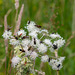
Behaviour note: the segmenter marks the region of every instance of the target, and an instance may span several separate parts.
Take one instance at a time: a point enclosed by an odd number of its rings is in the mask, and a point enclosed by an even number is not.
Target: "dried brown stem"
[[[8,40],[4,40],[5,46],[5,75],[6,75],[6,59],[8,51]],[[8,24],[7,23],[7,18],[11,11],[11,8],[4,17],[4,31],[7,30],[8,25],[7,27]]]
[[[21,22],[22,15],[24,7],[24,5],[23,3],[19,14],[18,19],[16,23],[15,32],[14,30],[14,35],[16,35],[16,32],[19,30]]]
[[[16,11],[16,16],[15,20],[17,20],[16,22],[16,26],[14,31],[14,35],[16,35],[16,32],[19,30],[21,22],[22,15],[24,7],[24,5],[23,3],[19,14],[19,16],[18,13],[18,8]],[[9,75],[11,73],[12,67],[12,65],[9,71]],[[18,20],[17,19],[17,14],[18,16]],[[11,55],[13,52],[12,50]]]

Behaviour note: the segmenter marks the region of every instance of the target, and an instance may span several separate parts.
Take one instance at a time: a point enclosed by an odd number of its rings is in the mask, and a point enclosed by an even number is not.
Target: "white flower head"
[[[39,45],[40,45],[40,40],[37,38],[32,38],[30,45],[36,47]],[[34,42],[35,40],[35,44]]]
[[[32,51],[29,51],[25,50],[25,55],[28,56],[30,55]]]
[[[50,59],[49,65],[52,66],[53,71],[54,70],[60,70],[63,66],[62,67],[62,62],[60,62],[60,61],[56,59],[57,60],[53,59],[51,61]]]
[[[57,38],[61,38],[61,37],[57,32],[56,34],[54,33],[49,35],[51,36],[50,37],[53,39]]]
[[[19,40],[14,39],[10,39],[10,44],[13,45],[18,45],[19,44]]]
[[[48,49],[52,52],[54,52],[55,51],[53,47],[52,46]]]
[[[20,36],[26,36],[26,32],[23,30],[21,30],[17,32],[17,35]]]
[[[51,59],[49,63],[50,67],[51,66],[58,61],[54,59]]]
[[[36,25],[36,23],[32,21],[28,21],[27,24],[27,28],[29,32],[35,31],[35,30],[39,31],[39,27],[38,29],[35,25]]]
[[[12,65],[15,69],[15,66],[19,63],[21,59],[17,56],[16,56],[12,58],[11,63],[12,61]]]
[[[43,44],[39,44],[41,45],[38,45],[38,51],[41,53],[45,53],[47,50],[47,46]]]
[[[24,47],[25,46],[30,44],[30,40],[29,39],[25,39],[21,41],[23,42],[21,43]]]
[[[35,30],[31,32],[30,31],[29,36],[32,36],[33,38],[37,38],[37,32],[39,31]]]
[[[33,51],[30,56],[31,59],[33,60],[37,59],[35,58],[38,57],[38,54],[34,51]]]
[[[63,62],[65,59],[65,57],[62,57],[58,58],[59,62]]]
[[[54,41],[55,46],[56,44],[58,48],[62,47],[65,43],[65,40],[61,39],[60,39],[56,41]]]
[[[45,39],[44,42],[45,43],[50,46],[52,46],[52,41],[51,43],[50,39]]]
[[[44,55],[46,56],[42,56],[41,59],[42,62],[48,62],[49,57],[47,56],[49,55]]]
[[[53,64],[52,67],[53,70],[59,70],[63,67],[62,64],[63,63],[57,62]]]
[[[12,37],[12,32],[10,31],[5,30],[5,31],[2,36],[3,36],[4,39],[10,39],[11,35]]]

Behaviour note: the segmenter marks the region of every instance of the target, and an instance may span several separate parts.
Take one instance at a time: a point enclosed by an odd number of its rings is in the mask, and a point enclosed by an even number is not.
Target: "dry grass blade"
[[[5,46],[5,75],[6,75],[6,58],[8,51],[8,40],[4,40]],[[11,11],[11,8],[4,17],[4,31],[7,30],[8,25],[7,22],[7,18]]]
[[[14,30],[14,35],[16,35],[16,32],[19,30],[21,22],[22,15],[24,7],[24,5],[23,3],[19,14],[18,19],[16,23],[15,32]]]

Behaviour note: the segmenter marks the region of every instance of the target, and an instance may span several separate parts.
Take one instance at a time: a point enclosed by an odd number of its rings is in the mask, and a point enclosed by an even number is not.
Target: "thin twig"
[[[18,19],[16,23],[15,32],[14,30],[14,35],[16,35],[16,32],[19,30],[21,22],[22,15],[24,7],[24,5],[23,3],[19,14]]]

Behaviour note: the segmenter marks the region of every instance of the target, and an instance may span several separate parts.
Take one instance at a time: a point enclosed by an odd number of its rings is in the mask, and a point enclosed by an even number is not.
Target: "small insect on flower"
[[[23,64],[26,65],[28,63],[26,62]]]
[[[57,68],[61,67],[60,66],[60,64],[58,64]]]
[[[17,34],[19,37],[23,36],[21,37],[26,36],[26,32],[22,29],[21,30],[17,32]]]
[[[34,44],[36,44],[36,39],[34,37]]]
[[[22,49],[18,49],[22,52],[24,52],[26,51]]]
[[[58,48],[57,45],[53,44],[53,48],[56,49]]]
[[[18,36],[20,37],[22,34],[22,33]]]
[[[18,37],[14,35],[15,39],[18,40]]]
[[[22,39],[29,38],[29,36],[23,36]]]
[[[30,24],[30,21],[28,21],[27,24]]]
[[[32,48],[31,45],[28,49],[29,52]]]
[[[40,43],[43,43],[43,41],[40,41]]]
[[[35,25],[36,27],[41,28],[41,26],[39,25]]]
[[[51,58],[50,59],[49,57],[48,62],[50,62]]]

